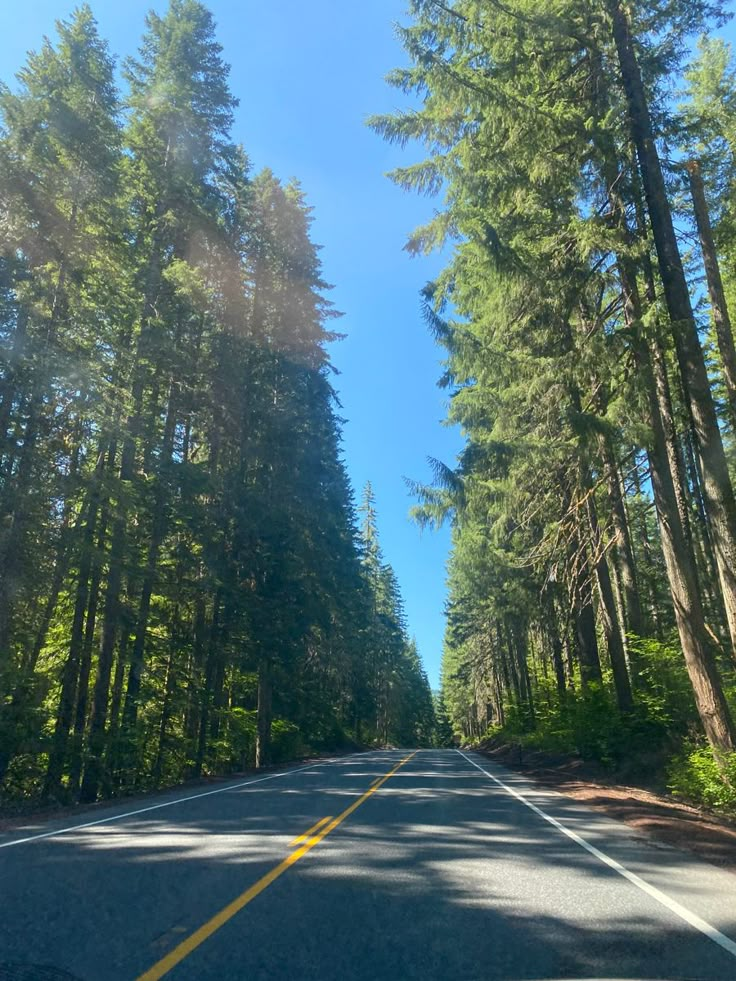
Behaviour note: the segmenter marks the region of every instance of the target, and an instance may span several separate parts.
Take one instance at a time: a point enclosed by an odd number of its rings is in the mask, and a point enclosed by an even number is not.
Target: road
[[[447,750],[369,752],[236,781],[207,790],[189,790],[74,815],[72,826],[59,822],[31,827],[0,837],[0,981],[136,981],[318,980],[373,981],[560,978],[736,979],[736,877],[681,851],[644,840],[632,830],[474,754]]]

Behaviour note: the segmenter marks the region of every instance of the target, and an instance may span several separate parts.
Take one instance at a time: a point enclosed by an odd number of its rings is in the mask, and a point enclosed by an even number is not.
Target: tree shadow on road
[[[172,974],[172,979],[352,979],[370,981],[557,978],[724,979],[736,977],[736,960],[500,789],[446,755],[423,754],[401,770],[317,846],[188,957]],[[30,949],[88,981],[133,979],[288,855],[292,840],[324,816],[339,814],[391,767],[384,760],[329,771],[305,771],[288,782],[259,784],[129,819],[0,852],[0,870],[9,900],[0,930],[0,960],[16,960]],[[703,865],[682,852],[652,852],[652,861],[691,876],[695,891],[703,881]],[[569,828],[590,835],[591,815],[583,806],[554,799]],[[736,935],[736,910],[720,928]]]

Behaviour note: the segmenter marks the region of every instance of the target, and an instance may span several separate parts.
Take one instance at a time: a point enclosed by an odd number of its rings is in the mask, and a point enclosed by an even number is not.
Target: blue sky
[[[333,361],[341,373],[336,381],[342,405],[345,459],[357,495],[368,478],[375,490],[384,555],[396,570],[404,598],[410,631],[415,635],[432,684],[437,687],[444,625],[445,565],[449,542],[448,531],[420,533],[406,516],[411,503],[403,478],[430,481],[429,456],[452,464],[461,443],[459,433],[441,425],[446,412],[446,394],[437,388],[440,354],[421,320],[418,292],[442,265],[439,257],[412,259],[402,249],[408,232],[431,216],[435,202],[405,194],[383,177],[386,171],[412,157],[383,143],[363,123],[369,114],[397,109],[405,100],[383,82],[385,73],[405,60],[392,25],[404,18],[404,0],[374,0],[361,4],[346,0],[210,0],[225,58],[232,65],[231,88],[240,101],[233,136],[244,145],[256,169],[267,165],[281,178],[298,177],[314,210],[313,238],[322,245],[325,280],[336,285],[331,298],[346,316],[336,325],[348,338],[333,347]],[[0,43],[0,76],[6,83],[45,34],[53,35],[55,18],[69,16],[75,0],[24,0],[15,17],[5,14]],[[136,51],[147,9],[165,10],[167,0],[89,0],[111,52],[120,57]]]

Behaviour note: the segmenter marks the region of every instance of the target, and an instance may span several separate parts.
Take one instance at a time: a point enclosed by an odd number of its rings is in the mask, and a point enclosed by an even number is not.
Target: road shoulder
[[[580,761],[562,760],[537,752],[525,751],[521,755],[517,747],[503,746],[478,748],[476,752],[539,785],[558,792],[627,825],[645,837],[673,847],[689,851],[736,876],[736,825],[671,798],[640,787],[621,784],[598,776],[592,777]]]

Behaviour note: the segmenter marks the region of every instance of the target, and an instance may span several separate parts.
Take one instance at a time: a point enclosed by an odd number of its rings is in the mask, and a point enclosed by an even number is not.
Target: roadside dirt
[[[577,759],[559,758],[506,745],[479,747],[478,752],[505,766],[569,797],[583,801],[589,806],[625,823],[645,835],[669,845],[691,851],[715,865],[736,874],[736,824],[644,787],[621,784],[602,775],[594,766]]]

